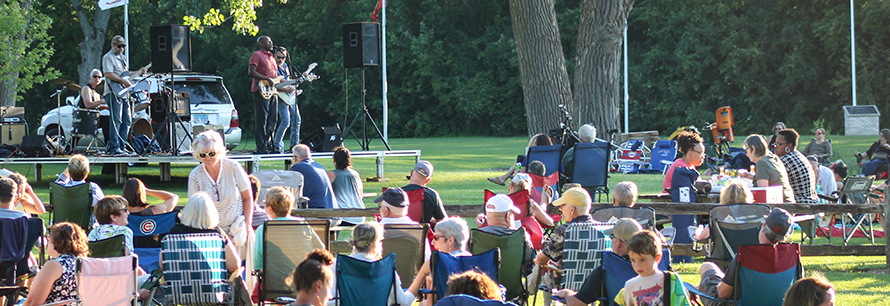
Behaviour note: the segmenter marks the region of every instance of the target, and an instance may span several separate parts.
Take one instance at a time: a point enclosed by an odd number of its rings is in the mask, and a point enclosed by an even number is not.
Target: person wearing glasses
[[[465,219],[457,217],[447,218],[437,223],[434,230],[435,238],[432,243],[435,248],[440,252],[455,256],[473,256],[470,252],[466,251],[467,243],[470,237],[469,228]],[[415,296],[419,296],[421,286],[428,283],[431,284],[432,280],[430,276],[431,271],[430,262],[428,259],[421,267],[407,291]]]
[[[775,153],[780,159],[784,165],[791,188],[794,194],[795,203],[808,203],[810,204],[819,203],[819,199],[816,193],[816,176],[806,157],[797,150],[799,135],[794,129],[783,129],[777,134],[776,147]]]
[[[301,123],[301,118],[299,110],[297,106],[297,96],[301,94],[303,90],[297,89],[298,84],[285,86],[277,90],[286,94],[294,101],[291,106],[281,98],[278,99],[278,106],[279,124],[274,136],[273,146],[274,145],[273,151],[284,154],[287,147],[284,146],[284,136],[289,128],[291,130],[290,147],[292,147],[299,143],[299,131]],[[283,81],[287,81],[291,79],[291,72],[287,63],[288,53],[286,48],[282,47],[275,47],[275,59],[278,64],[278,76],[284,76]]]
[[[702,139],[698,134],[692,133],[681,133],[677,138],[678,149],[684,155],[681,159],[686,166],[675,168],[671,178],[671,186],[670,191],[672,202],[681,203],[693,203],[697,202],[697,191],[695,187],[695,182],[699,177],[699,173],[697,167],[701,166],[706,158],[705,149]],[[676,230],[674,243],[691,243],[692,241],[689,234],[690,228],[696,228],[696,215],[672,215],[672,220],[673,226]],[[672,256],[672,262],[692,262],[693,260],[691,256]]]
[[[826,140],[826,132],[824,128],[818,128],[815,132],[815,139],[812,139],[802,152],[804,155],[808,156],[815,155],[820,163],[824,163],[827,164],[833,154],[833,150],[831,142]]]
[[[103,75],[101,71],[97,69],[93,69],[90,73],[90,79],[88,84],[81,89],[81,98],[78,107],[88,109],[96,109],[107,102],[102,98],[96,89],[102,81]]]
[[[774,126],[772,130],[773,134],[769,139],[768,146],[769,144],[769,150],[774,152],[775,150],[775,144],[777,136],[779,131],[786,129],[786,125],[782,122],[777,122]]]
[[[786,168],[778,156],[767,150],[767,144],[765,139],[762,135],[756,134],[752,134],[746,138],[743,144],[743,148],[748,157],[755,165],[755,173],[740,173],[741,177],[752,179],[754,187],[783,186],[783,203],[795,203],[794,191],[791,187]]]
[[[247,173],[238,162],[225,158],[226,154],[224,143],[219,133],[213,130],[209,130],[199,134],[192,143],[191,149],[195,158],[202,163],[191,171],[188,182],[188,195],[190,199],[195,193],[203,192],[207,194],[218,211],[219,217],[219,228],[231,237],[235,237],[234,242],[240,247],[245,245],[245,241],[238,238],[239,229],[251,229],[253,212],[253,198]],[[246,250],[253,250],[251,246]]]
[[[107,154],[116,155],[128,155],[135,156],[135,153],[128,152],[125,147],[131,123],[130,104],[123,101],[126,97],[118,97],[116,92],[112,88],[110,83],[115,83],[124,88],[132,86],[131,82],[122,76],[127,73],[131,75],[143,74],[147,70],[144,68],[139,69],[141,70],[129,72],[128,65],[124,51],[126,47],[126,41],[122,36],[117,35],[112,38],[111,46],[111,50],[104,55],[102,61],[102,68],[104,72],[104,76],[107,81],[104,93],[108,104],[110,113],[109,134],[106,149]]]
[[[687,168],[688,164],[684,158],[685,156],[684,152],[682,148],[679,149],[680,153],[677,158],[670,166],[666,172],[664,181],[663,182],[663,188],[664,192],[669,193],[671,188],[672,180],[675,169],[680,168]],[[689,141],[691,140],[700,143],[704,142],[703,141],[699,133],[687,130],[683,130],[675,138],[679,144],[680,137],[683,137],[684,141]]]

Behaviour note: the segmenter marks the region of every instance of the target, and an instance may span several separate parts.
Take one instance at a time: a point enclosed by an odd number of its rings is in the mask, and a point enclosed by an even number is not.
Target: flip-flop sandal
[[[499,178],[487,178],[490,182],[503,186],[505,186],[505,182],[502,182],[497,179]]]

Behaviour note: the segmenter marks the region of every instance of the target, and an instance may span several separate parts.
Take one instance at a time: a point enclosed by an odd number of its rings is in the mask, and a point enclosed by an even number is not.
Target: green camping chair
[[[71,187],[66,187],[55,182],[50,184],[50,204],[52,205],[51,214],[52,225],[62,222],[71,222],[80,226],[87,234],[91,229],[92,223],[91,219],[92,211],[92,195],[91,184],[86,183]]]
[[[501,236],[485,232],[479,229],[472,229],[469,244],[469,249],[472,254],[476,255],[484,253],[495,248],[499,248],[501,256],[500,261],[500,269],[498,269],[498,280],[506,289],[506,296],[507,300],[519,299],[520,304],[525,304],[529,293],[524,287],[522,278],[528,274],[527,270],[533,254],[529,254],[528,248],[526,247],[525,232],[524,228],[520,228],[509,235],[505,235]]]
[[[108,258],[125,256],[126,252],[125,235],[117,235],[112,237],[88,243],[90,252],[90,257],[97,258]]]

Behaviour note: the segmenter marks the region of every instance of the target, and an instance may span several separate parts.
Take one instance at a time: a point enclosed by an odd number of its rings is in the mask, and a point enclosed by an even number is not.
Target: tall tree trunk
[[[111,14],[111,10],[101,10],[97,6],[92,23],[88,17],[88,12],[83,6],[81,0],[69,0],[78,16],[79,22],[85,39],[79,44],[79,52],[81,56],[81,63],[78,67],[78,84],[85,84],[89,82],[89,74],[92,69],[102,69],[101,64],[102,52],[105,45],[106,35],[108,22]]]
[[[572,94],[566,69],[564,54],[562,49],[553,1],[549,0],[510,0],[511,20],[519,63],[529,135],[540,133],[546,133],[553,128],[558,128],[558,124],[561,118],[559,114],[558,105],[563,104],[571,110],[573,106]]]
[[[583,0],[580,14],[574,83],[574,98],[576,109],[575,116],[578,123],[593,123],[597,129],[601,138],[606,135],[608,130],[620,128],[619,107],[621,102],[620,85],[621,52],[623,33],[626,23],[626,19],[633,6],[634,0]]]
[[[3,75],[0,75],[0,106],[6,107],[9,106],[15,106],[16,102],[16,97],[18,85],[16,81],[19,77],[20,73],[17,71],[9,72]],[[22,11],[30,11],[32,8],[32,1],[24,1],[21,3]],[[25,40],[25,32],[23,32],[17,36],[17,40],[21,41]],[[13,66],[17,66],[17,63],[5,63],[8,65]],[[17,62],[20,60],[15,60],[13,61]]]

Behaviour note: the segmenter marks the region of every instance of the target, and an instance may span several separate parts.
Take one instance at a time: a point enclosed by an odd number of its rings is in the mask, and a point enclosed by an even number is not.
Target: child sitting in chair
[[[120,196],[112,195],[103,198],[97,202],[94,210],[94,214],[99,225],[93,228],[88,235],[88,241],[93,242],[121,235],[125,236],[124,241],[126,248],[125,254],[130,254],[134,253],[133,238],[133,233],[131,229],[127,227],[129,213],[127,200]],[[140,288],[149,276],[141,267],[137,267],[137,282]],[[147,298],[149,291],[145,289],[139,289],[140,298]]]
[[[678,275],[673,273],[659,270],[658,265],[662,258],[662,252],[661,241],[656,234],[648,230],[644,230],[633,235],[628,244],[627,248],[631,263],[638,276],[632,278],[626,282],[624,287],[615,298],[615,302],[619,305],[631,306],[652,305],[689,305],[688,296]]]

